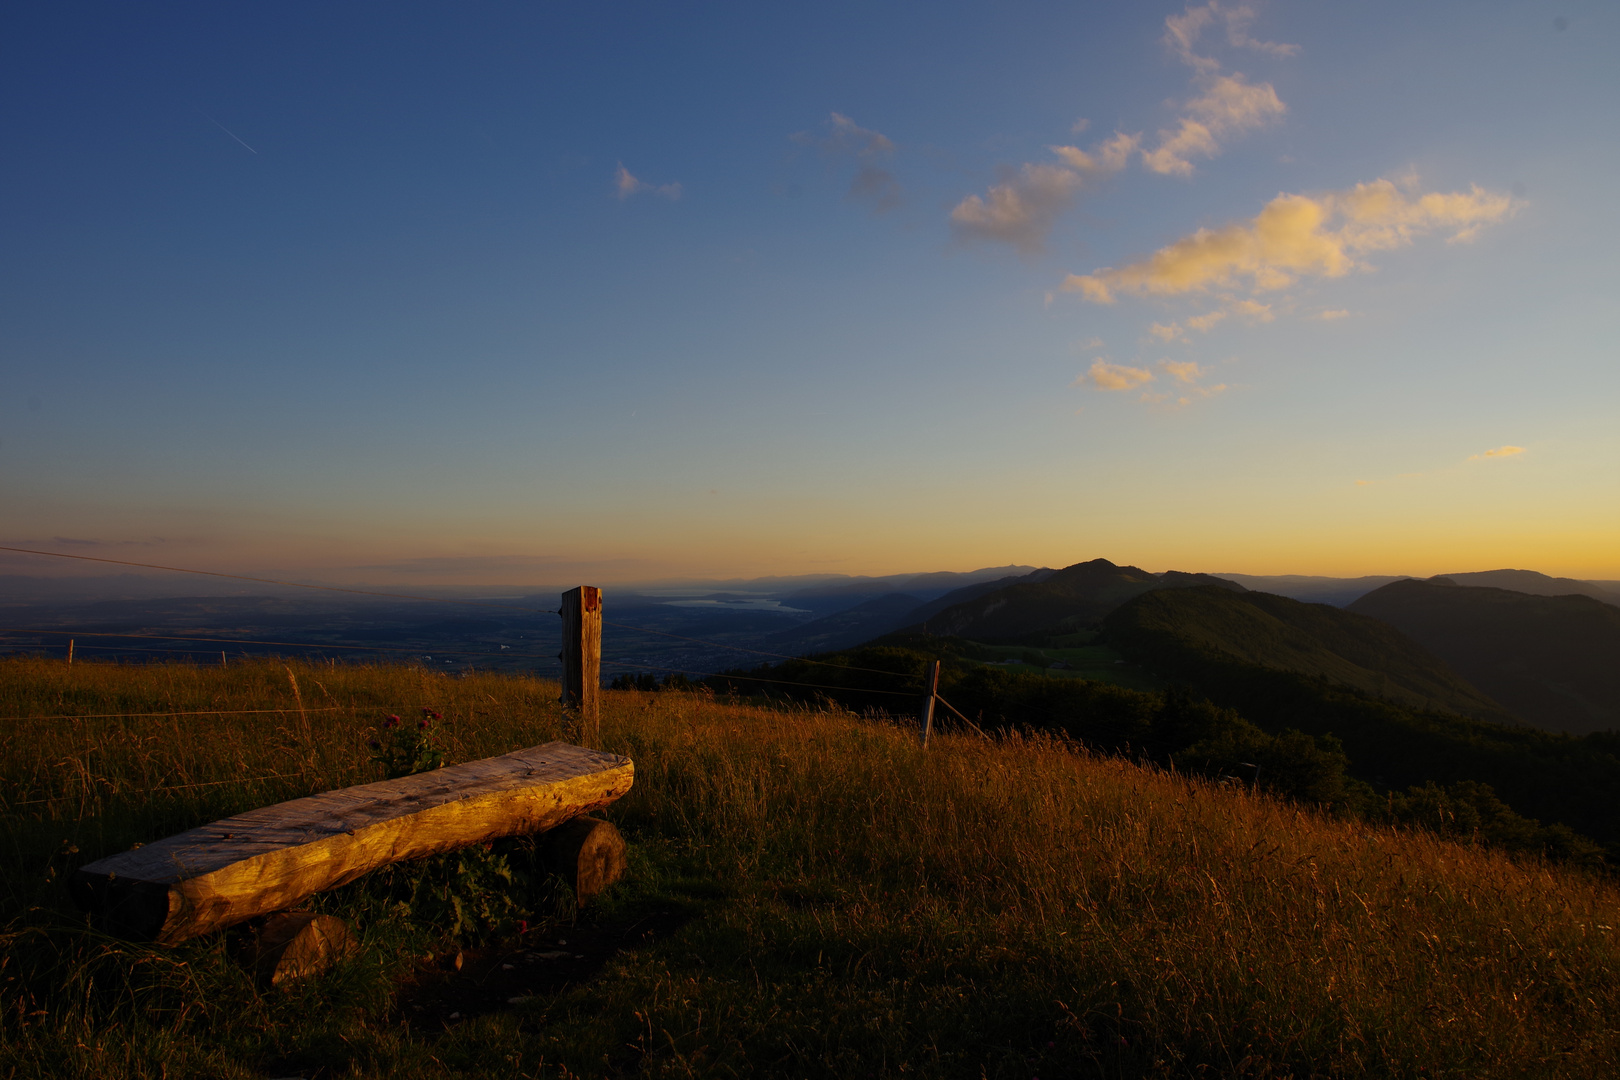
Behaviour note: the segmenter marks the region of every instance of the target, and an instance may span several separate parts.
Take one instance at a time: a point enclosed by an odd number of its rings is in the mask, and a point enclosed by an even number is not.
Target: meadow
[[[60,881],[81,862],[269,802],[381,777],[370,743],[387,714],[423,718],[446,763],[494,755],[563,735],[555,683],[507,675],[446,676],[419,668],[256,662],[228,666],[85,664],[19,657],[0,664],[0,1077],[677,1076],[1227,1077],[1593,1077],[1620,1073],[1620,888],[1593,872],[1319,814],[1242,788],[1148,768],[1037,733],[939,734],[924,751],[910,724],[821,706],[783,709],[696,692],[604,692],[601,744],[636,761],[635,789],[607,812],[630,840],[631,876],[582,912],[536,871],[525,841],[380,872],[315,901],[361,935],[361,954],[326,975],[285,990],[260,987],[234,959],[231,933],[160,950],[104,938],[70,907]],[[490,971],[575,963],[498,1009],[452,1011],[424,996],[462,956]],[[569,941],[586,956],[535,961]]]

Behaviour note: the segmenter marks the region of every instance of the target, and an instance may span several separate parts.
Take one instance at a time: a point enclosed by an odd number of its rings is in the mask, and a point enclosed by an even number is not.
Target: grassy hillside
[[[158,951],[102,940],[62,907],[58,876],[79,862],[250,806],[375,776],[366,742],[383,714],[430,708],[445,718],[430,729],[453,760],[493,754],[558,734],[555,685],[511,677],[447,678],[420,670],[253,665],[225,670],[10,661],[0,666],[0,799],[5,978],[0,984],[0,1071],[9,1076],[869,1076],[1235,1076],[1586,1077],[1612,1074],[1620,1063],[1619,892],[1607,881],[1432,838],[1328,820],[1245,791],[1082,754],[1058,739],[943,736],[925,753],[910,731],[835,711],[777,711],[685,693],[606,693],[603,744],[636,759],[636,788],[610,812],[632,843],[633,877],[577,922],[542,882],[527,882],[521,842],[377,874],[318,901],[356,924],[366,948],[348,967],[287,994],[257,990],[230,961],[228,937]],[[520,1000],[487,1010],[484,979]],[[565,944],[580,960],[529,960]],[[98,717],[90,714],[200,712],[191,716]],[[477,980],[447,963],[460,951]],[[572,963],[563,977],[532,973]]]
[[[1203,587],[1152,592],[1137,599],[1110,621],[1116,631],[1138,634],[1172,634],[1195,648],[1224,655],[1241,662],[1326,679],[1379,698],[1422,709],[1434,709],[1511,723],[1517,719],[1450,669],[1445,662],[1384,622],[1322,604],[1308,604],[1275,595]]]
[[[1586,595],[1531,595],[1506,589],[1468,586],[1443,578],[1426,581],[1406,580],[1387,585],[1357,600],[1348,610],[1386,622],[1445,660],[1450,666],[1529,723],[1549,730],[1579,733],[1620,729],[1620,607]]]

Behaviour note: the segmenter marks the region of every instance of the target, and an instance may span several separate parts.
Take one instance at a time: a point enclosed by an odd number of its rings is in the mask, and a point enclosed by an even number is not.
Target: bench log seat
[[[331,791],[250,811],[87,864],[75,873],[69,887],[80,907],[99,916],[106,931],[129,939],[170,944],[288,907],[313,894],[344,885],[379,867],[513,835],[542,832],[612,803],[632,787],[634,766],[628,758],[556,741],[516,752],[397,779]]]

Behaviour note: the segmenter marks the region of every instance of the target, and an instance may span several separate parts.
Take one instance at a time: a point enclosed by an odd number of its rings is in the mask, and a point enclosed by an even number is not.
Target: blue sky
[[[330,580],[481,584],[808,572],[876,573],[1105,558],[1161,569],[1311,573],[1427,573],[1508,566],[1620,579],[1620,381],[1615,362],[1620,12],[1604,4],[1324,4],[1209,5],[43,4],[9,6],[0,29],[3,243],[0,247],[0,543]]]

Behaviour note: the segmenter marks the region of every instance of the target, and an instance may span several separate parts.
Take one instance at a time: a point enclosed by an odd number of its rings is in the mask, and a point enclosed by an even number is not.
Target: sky
[[[1620,198],[1620,9],[1609,3],[922,4],[289,3],[17,3],[0,17],[0,545],[233,572],[441,586],[821,573],[876,574],[1107,559],[1155,570],[1348,575],[1527,568],[1574,577],[1620,579]],[[12,554],[0,572],[44,573],[46,559]]]

